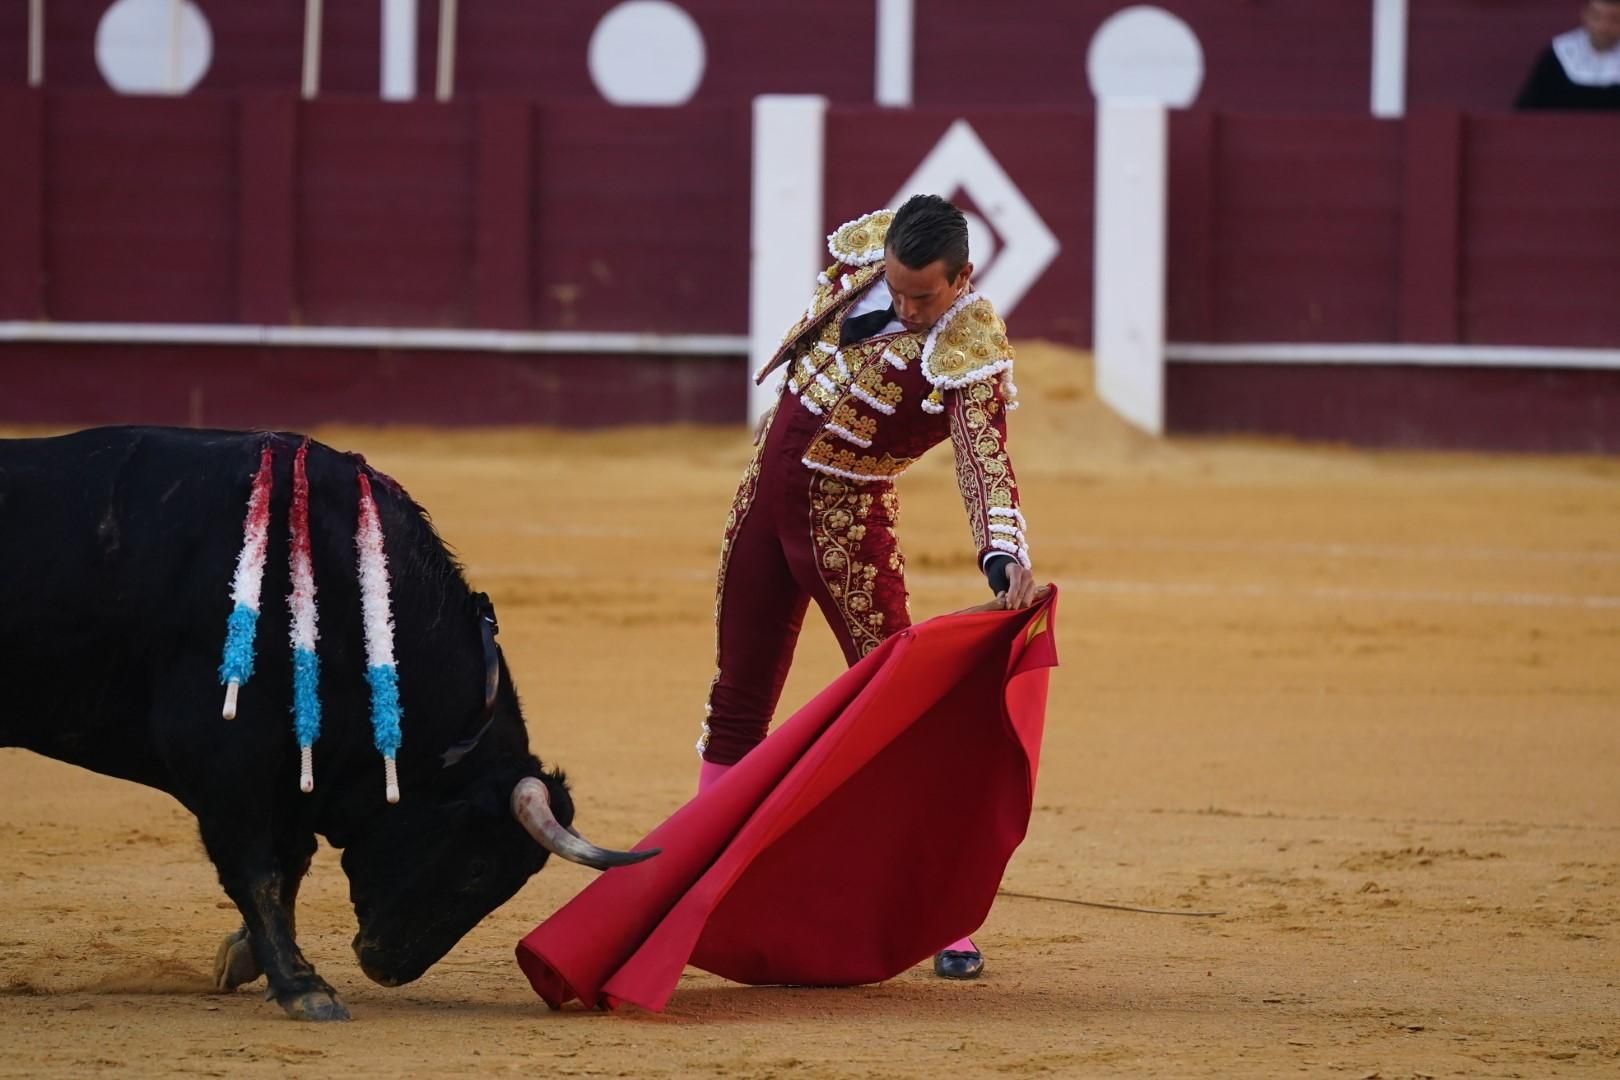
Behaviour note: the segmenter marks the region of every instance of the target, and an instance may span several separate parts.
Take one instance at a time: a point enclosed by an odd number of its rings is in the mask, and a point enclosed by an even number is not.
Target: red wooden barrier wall
[[[1350,115],[1187,113],[1172,116],[1172,167],[1168,236],[1167,331],[1173,341],[1394,341],[1400,206],[1400,125]]]
[[[1554,35],[1576,27],[1583,0],[1409,0],[1407,95],[1409,109],[1440,107],[1478,111],[1509,109],[1537,57]]]
[[[1391,365],[1172,363],[1166,377],[1166,425],[1170,431],[1183,434],[1259,434],[1387,448],[1499,450],[1620,454],[1620,371]]]
[[[445,105],[330,98],[307,104],[284,96],[152,98],[0,90],[0,138],[20,151],[0,166],[0,196],[9,207],[0,259],[0,318],[108,321],[357,325],[741,334],[747,332],[751,117],[746,108],[623,109],[592,102],[544,105],[495,98]],[[1089,342],[1092,119],[1083,111],[980,112],[967,119],[1061,242],[1059,257],[1018,307],[1025,334]],[[828,114],[827,228],[887,201],[959,114],[849,107]]]
[[[305,0],[200,0],[198,5],[207,20],[212,41],[212,59],[197,91],[275,91],[296,93],[301,85]],[[324,93],[377,95],[380,82],[380,3],[340,0],[324,4],[324,32],[322,36],[321,88]],[[95,31],[113,0],[46,0],[44,5],[45,84],[48,89],[107,89],[95,58]],[[2,6],[22,11],[15,25],[26,44],[26,0],[14,0]],[[0,81],[22,85],[25,68],[5,68]]]
[[[1460,199],[1462,339],[1469,342],[1516,341],[1613,348],[1620,345],[1620,189],[1620,116],[1486,116],[1469,117],[1464,126]]]
[[[1602,179],[1620,169],[1620,116],[1478,114],[1421,109],[1400,123],[1353,116],[1186,113],[1173,116],[1167,316],[1172,341],[1241,345],[1266,342],[1620,348],[1620,189]],[[1386,446],[1620,452],[1620,371],[1344,363],[1180,363],[1170,363],[1166,378],[1166,424],[1170,431],[1198,433],[1254,432]]]
[[[24,3],[0,4],[0,86],[26,86],[28,67],[28,5]]]
[[[236,316],[234,236],[237,230],[239,177],[235,159],[238,106],[226,97],[189,98],[172,101],[92,95],[54,95],[47,99],[43,165],[45,310],[55,320],[232,322]]]
[[[574,329],[677,333],[746,332],[750,130],[747,109],[626,110],[593,103],[554,107],[497,99],[445,106],[336,99],[303,104],[287,97],[157,99],[0,91],[0,165],[0,319]]]
[[[1336,0],[1156,0],[1155,5],[1180,17],[1198,35],[1204,56],[1205,78],[1197,105],[1233,109],[1279,108],[1367,110],[1370,99],[1371,4]],[[1093,35],[1106,18],[1130,4],[1108,0],[1075,0],[1037,4],[991,4],[976,0],[919,0],[917,7],[917,102],[922,103],[1024,106],[1035,104],[1091,105],[1092,99],[1086,72],[1087,51]]]
[[[1372,0],[1156,0],[1195,31],[1205,54],[1206,78],[1198,106],[1225,109],[1326,109],[1368,111]],[[1089,106],[1092,100],[1085,72],[1087,49],[1100,23],[1127,4],[1122,0],[1022,0],[1010,6],[974,0],[915,0],[914,102],[926,106]],[[695,101],[736,104],[762,93],[819,93],[838,103],[867,104],[875,101],[875,0],[823,0],[789,5],[778,0],[679,0],[703,35],[708,62]],[[1483,110],[1507,108],[1536,55],[1554,33],[1574,27],[1581,0],[1409,0],[1408,95],[1411,105]],[[591,34],[618,0],[480,0],[458,4],[457,94],[600,100],[586,64]],[[300,83],[305,0],[194,0],[209,21],[214,58],[199,91],[296,91]],[[379,84],[380,6],[373,0],[326,3],[322,53],[322,92],[376,96]],[[45,6],[47,87],[105,88],[94,59],[94,34],[111,0],[48,0]],[[26,3],[0,3],[0,85],[22,85],[26,69]],[[439,13],[437,0],[419,0],[416,85],[425,97],[434,85]]]
[[[747,333],[751,123],[748,107],[702,106],[679,109],[624,109],[586,102],[540,109],[537,136],[539,167],[533,194],[537,233],[534,299],[539,327],[562,329]]]
[[[725,107],[629,110],[591,103],[542,106],[500,99],[446,106],[337,99],[305,104],[283,97],[152,99],[0,90],[0,201],[0,319],[425,326],[745,333],[750,130],[747,110]],[[1195,113],[1173,116],[1168,333],[1172,340],[1463,343],[1613,347],[1620,339],[1620,194],[1604,179],[1620,168],[1620,117],[1420,113],[1402,123],[1346,115]],[[1020,334],[1087,343],[1090,330],[1093,123],[1089,111],[973,111],[966,119],[1062,245],[1013,316]],[[826,215],[829,227],[889,199],[959,114],[844,107],[828,113]],[[971,210],[975,208],[971,186],[953,193]]]
[[[742,105],[628,110],[591,102],[537,104],[493,97],[445,106],[342,98],[303,103],[284,95],[201,95],[175,100],[0,89],[0,320],[362,325],[743,334],[747,329],[751,119]],[[1607,180],[1620,165],[1620,117],[1463,114],[1425,109],[1400,123],[1347,114],[1185,112],[1172,117],[1168,315],[1171,340],[1215,343],[1306,342],[1531,345],[1613,348],[1620,344],[1620,190]],[[1086,344],[1090,337],[1093,118],[1088,110],[893,110],[837,105],[828,112],[825,214],[829,228],[892,197],[955,119],[965,119],[1060,242],[1058,255],[1011,314],[1015,334]],[[14,375],[28,365],[97,353],[93,347],[0,346],[0,398],[20,402]],[[946,192],[991,219],[969,189]],[[714,366],[713,400],[734,400]],[[1221,377],[1204,373],[1204,402]],[[1171,417],[1195,423],[1173,399]]]
[[[0,346],[0,422],[86,425],[133,422],[235,428],[306,428],[323,423],[588,427],[607,424],[740,423],[747,405],[740,361],[733,357],[638,357],[493,354],[431,349],[389,350],[342,348],[20,343]]]
[[[1620,169],[1620,116],[1586,115],[1464,114],[1427,110],[1399,122],[1344,116],[1186,112],[1172,117],[1168,305],[1168,330],[1171,340],[1209,342],[1394,342],[1615,348],[1620,342],[1620,189],[1603,179]]]

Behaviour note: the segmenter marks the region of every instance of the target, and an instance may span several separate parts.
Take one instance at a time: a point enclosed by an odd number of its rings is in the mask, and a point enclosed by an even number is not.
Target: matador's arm
[[[1006,405],[999,379],[991,378],[945,392],[944,397],[955,461],[955,470],[972,538],[993,592],[1000,593],[1007,591],[1009,567],[1015,562],[1027,570],[1031,567],[1025,521],[1020,509],[1016,478],[1007,452]]]

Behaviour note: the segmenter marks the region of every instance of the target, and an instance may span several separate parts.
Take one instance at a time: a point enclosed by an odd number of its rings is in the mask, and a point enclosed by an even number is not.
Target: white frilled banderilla
[[[385,763],[385,797],[390,804],[400,801],[396,759],[403,737],[387,559],[380,519],[365,466],[356,471],[359,495],[355,539],[361,595],[374,742]],[[320,734],[321,708],[319,695],[318,616],[309,524],[309,485],[305,467],[309,442],[306,438],[294,455],[292,500],[289,515],[291,577],[289,638],[293,653],[293,725],[300,748],[300,789],[306,793],[313,791],[313,747]],[[233,600],[219,676],[226,689],[222,716],[229,721],[237,716],[239,690],[253,675],[255,640],[267,546],[275,444],[267,438],[251,487],[231,595]]]

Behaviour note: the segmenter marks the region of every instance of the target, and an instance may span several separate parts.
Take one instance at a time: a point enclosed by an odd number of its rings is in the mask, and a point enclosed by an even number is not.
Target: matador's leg
[[[794,579],[768,513],[745,514],[729,529],[723,550],[717,592],[717,671],[707,703],[707,717],[698,748],[707,766],[727,766],[739,760],[764,738],[785,682],[809,598]]]

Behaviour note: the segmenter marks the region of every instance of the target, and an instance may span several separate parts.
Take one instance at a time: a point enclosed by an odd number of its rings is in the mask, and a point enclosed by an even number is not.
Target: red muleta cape
[[[536,991],[553,1009],[576,997],[589,1007],[614,1007],[623,1001],[661,1012],[687,964],[747,984],[854,985],[890,979],[982,925],[1008,861],[1027,831],[1045,712],[1049,668],[1058,663],[1053,638],[1056,589],[1030,609],[941,616],[892,636],[791,717],[706,792],[694,798],[636,846],[663,849],[653,860],[606,872],[518,943],[517,961]]]

